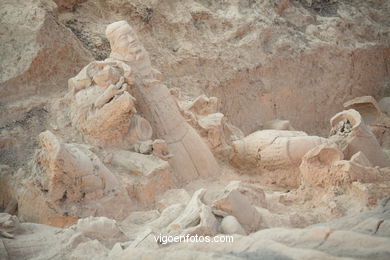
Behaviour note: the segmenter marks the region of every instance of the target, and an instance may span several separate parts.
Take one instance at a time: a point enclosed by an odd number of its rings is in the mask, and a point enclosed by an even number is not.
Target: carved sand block
[[[171,167],[167,161],[161,159],[154,155],[148,155],[122,150],[113,151],[111,163],[116,168],[116,172],[127,177],[124,181],[129,183],[125,185],[129,195],[140,202],[145,207],[149,207],[153,206],[158,195],[173,187],[175,185]]]
[[[332,182],[329,172],[334,162],[339,161],[344,159],[344,155],[340,149],[334,144],[331,145],[327,144],[324,144],[317,146],[305,154],[303,158],[300,167],[303,185],[309,187],[329,188]]]
[[[343,104],[346,109],[353,109],[359,112],[361,116],[365,123],[365,124],[370,125],[376,122],[377,122],[381,115],[381,111],[378,104],[375,99],[371,96],[361,96],[363,97],[358,97],[348,101]]]
[[[166,86],[159,81],[159,73],[152,69],[148,53],[145,50],[132,29],[128,23],[124,21],[120,21],[109,25],[106,30],[106,34],[111,46],[112,51],[110,57],[107,61],[122,61],[130,66],[135,76],[136,80],[133,93],[138,101],[137,108],[140,113],[150,122],[157,137],[166,141],[170,152],[173,156],[170,161],[177,178],[183,181],[188,181],[200,177],[207,177],[219,175],[219,167],[212,153],[205,143],[192,127],[191,128],[181,115],[174,100]]]
[[[17,233],[20,227],[20,223],[18,218],[16,216],[8,214],[9,213],[0,213],[0,239],[1,237],[10,238],[14,238],[14,234]]]
[[[191,199],[186,206],[183,212],[170,224],[169,229],[182,231],[189,227],[193,227],[199,223],[201,209],[203,204],[202,200],[206,192],[206,190],[204,189],[200,189],[194,193]]]
[[[330,120],[332,129],[331,130],[330,139],[335,141],[343,152],[346,159],[350,159],[352,155],[360,151],[363,152],[370,162],[375,166],[385,167],[390,165],[390,162],[380,146],[375,136],[363,121],[361,115],[355,109],[348,109],[337,114]]]
[[[266,196],[263,190],[263,189],[260,188],[250,183],[246,183],[241,181],[232,181],[225,187],[225,191],[231,191],[236,190],[240,192],[243,195],[247,197],[249,201],[252,205],[261,207],[266,208],[267,206]]]
[[[59,139],[49,131],[45,131],[39,136],[43,150],[38,155],[38,161],[42,166],[48,170],[48,174],[46,181],[43,185],[48,191],[48,193],[53,202],[58,203],[66,194],[66,200],[73,202],[81,200],[83,198],[88,199],[102,196],[106,185],[104,178],[107,177],[108,182],[107,188],[109,189],[118,185],[117,181],[113,176],[108,174],[108,171],[100,171],[95,173],[93,162],[84,151],[81,150],[76,146],[61,143]],[[81,181],[77,181],[80,177]]]
[[[241,130],[228,122],[227,118],[222,113],[218,112],[218,99],[215,97],[207,97],[206,95],[202,95],[191,101],[185,98],[184,97],[179,89],[173,87],[170,92],[175,101],[178,108],[182,115],[188,123],[198,131],[198,132],[207,142],[212,151],[215,155],[224,157],[229,151],[229,147],[233,141],[240,139],[244,136]]]
[[[218,112],[218,99],[215,97],[210,97],[210,98],[205,95],[201,95],[185,107],[182,109],[189,111],[190,111],[198,115],[201,115],[206,116],[210,114],[213,114]]]
[[[371,96],[363,96],[351,100],[343,104],[346,109],[354,109],[359,112],[365,124],[369,126],[369,129],[373,132],[377,139],[380,145],[384,148],[390,148],[390,131],[388,130],[390,127],[390,119],[386,112],[385,97],[382,101],[382,105],[377,103],[375,99]],[[383,111],[381,110],[383,106]]]
[[[245,230],[248,233],[254,232],[258,230],[262,227],[262,219],[261,215],[254,206],[250,204],[249,199],[239,191],[236,189],[231,190],[226,190],[218,199],[214,201],[212,205],[213,209],[215,209],[223,211],[230,215],[235,217]]]
[[[164,229],[166,229],[169,225],[171,223],[179,217],[183,212],[187,205],[179,203],[178,203],[171,205],[164,209],[161,213],[160,217],[148,223],[148,226],[155,230],[159,232]]]
[[[74,226],[77,231],[82,233],[85,236],[91,239],[96,239],[108,248],[112,248],[115,243],[128,241],[129,239],[120,229],[115,220],[110,219],[105,217],[87,217],[89,218],[79,219],[76,225]]]
[[[208,206],[203,203],[202,200],[206,191],[205,189],[201,189],[196,191],[191,199],[188,203],[183,212],[171,223],[167,229],[168,232],[172,234],[180,234],[184,235],[188,234],[193,235],[197,234],[200,235],[209,235],[211,236],[216,235],[218,227],[218,222],[214,215],[213,215],[211,207]]]
[[[207,136],[207,138],[209,142],[212,149],[217,149],[218,147],[222,147],[226,145],[226,139],[224,135],[223,125],[224,115],[221,113],[214,113],[206,116],[198,120],[198,124],[204,134],[203,135]]]
[[[235,217],[230,215],[225,217],[224,217],[221,223],[221,229],[222,233],[227,234],[235,234],[246,235],[246,233],[244,229],[243,229],[241,225]]]
[[[247,169],[264,168],[269,170],[282,169],[287,169],[299,166],[301,159],[307,151],[320,144],[325,143],[331,143],[327,139],[315,136],[307,136],[305,132],[295,131],[271,130],[261,130],[253,133],[240,140],[233,142],[233,154],[231,158],[232,165],[240,169]]]
[[[200,134],[206,138],[212,150],[217,154],[221,152],[225,149],[232,144],[232,142],[240,139],[244,137],[243,133],[240,129],[229,123],[223,114],[218,112],[219,113],[214,113],[203,116],[196,115],[195,128],[199,130]]]
[[[317,192],[328,191],[333,195],[335,188],[339,193],[360,197],[368,204],[376,204],[376,202],[389,194],[388,189],[387,192],[382,192],[380,187],[384,185],[388,187],[390,178],[386,173],[387,168],[380,169],[376,167],[372,167],[363,152],[359,152],[352,156],[351,160],[343,160],[344,155],[340,149],[335,145],[330,145],[324,144],[316,147],[309,151],[303,158],[300,168],[302,179],[302,184],[307,188],[314,188]]]
[[[371,167],[367,167],[359,164],[350,160],[341,160],[343,161],[338,161],[333,164],[332,169],[333,180],[332,185],[338,185],[342,183],[349,184],[353,182],[368,183],[374,183],[386,180],[387,179],[382,173],[380,169]]]
[[[334,163],[334,169],[335,173],[333,174],[337,184],[344,182],[344,183],[351,184],[347,186],[349,193],[354,194],[353,192],[356,191],[356,187],[366,187],[359,193],[365,192],[370,198],[367,202],[375,204],[383,198],[390,195],[390,181],[389,168],[387,167],[385,168],[373,167],[371,163],[367,158],[362,152],[359,152],[353,155],[349,161],[344,160],[342,161],[338,161]],[[340,176],[348,176],[346,177],[340,178]]]
[[[218,221],[212,212],[212,210],[210,206],[204,204],[202,205],[201,206],[201,210],[199,216],[199,220],[200,218],[199,224],[193,227],[189,227],[182,232],[183,235],[189,234],[192,235],[204,235],[213,236],[217,234],[219,222]]]
[[[33,182],[28,186],[28,192],[22,196],[19,208],[20,214],[27,219],[31,218],[37,222],[60,226],[64,224],[68,224],[80,217],[88,216],[89,214],[102,215],[115,218],[121,217],[133,206],[125,190],[116,178],[103,164],[96,155],[89,150],[87,146],[83,145],[71,144],[62,143],[56,136],[49,131],[45,131],[39,135],[42,149],[37,153],[33,170],[34,178]]]
[[[202,95],[191,101],[185,100],[181,94],[180,89],[170,89],[170,93],[174,98],[181,113],[188,123],[197,130],[200,135],[207,140],[207,142],[214,154],[224,156],[223,153],[228,151],[232,142],[244,137],[242,131],[238,128],[229,123],[224,114],[218,112],[218,99],[215,97],[207,97],[206,95]]]
[[[129,130],[129,135],[125,138],[131,142],[129,143],[135,143],[140,142],[147,141],[151,139],[153,134],[153,130],[149,122],[145,119],[139,115],[134,115],[131,120]]]

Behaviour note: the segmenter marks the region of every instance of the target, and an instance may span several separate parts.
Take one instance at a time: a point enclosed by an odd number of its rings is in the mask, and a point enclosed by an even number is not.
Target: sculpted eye
[[[127,35],[122,35],[118,38],[118,42],[119,40],[120,42],[127,39]]]

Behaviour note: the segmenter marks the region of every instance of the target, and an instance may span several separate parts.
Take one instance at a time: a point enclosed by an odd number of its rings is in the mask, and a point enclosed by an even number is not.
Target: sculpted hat
[[[107,26],[106,30],[105,32],[107,37],[110,38],[111,35],[117,30],[121,27],[126,25],[131,28],[129,24],[125,21],[124,20],[116,22],[115,22]]]

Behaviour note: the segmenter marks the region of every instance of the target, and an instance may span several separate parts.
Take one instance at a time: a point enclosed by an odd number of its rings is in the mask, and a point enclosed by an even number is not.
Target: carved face
[[[107,29],[106,33],[108,38],[110,42],[112,53],[116,53],[116,56],[121,55],[123,60],[131,62],[139,59],[137,58],[143,51],[141,46],[138,42],[137,38],[129,24],[125,22],[121,21],[110,25]],[[114,57],[117,58],[119,57]]]
[[[106,34],[111,46],[111,52],[110,57],[117,60],[124,61],[137,71],[142,74],[146,75],[151,72],[151,65],[148,53],[145,50],[130,25],[125,21],[120,21],[109,25],[106,30]]]
[[[115,43],[112,47],[114,51],[122,54],[126,54],[135,55],[135,56],[143,50],[138,46],[137,41],[137,40],[133,34],[131,28],[128,26],[123,25],[119,28],[118,29],[114,35],[115,38],[114,43]]]

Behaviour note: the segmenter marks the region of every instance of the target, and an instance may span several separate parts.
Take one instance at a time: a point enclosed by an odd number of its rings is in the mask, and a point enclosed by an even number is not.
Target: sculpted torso
[[[72,98],[71,113],[72,123],[87,136],[91,137],[90,143],[100,145],[128,149],[132,149],[134,143],[154,138],[159,138],[166,141],[169,152],[172,156],[169,161],[178,179],[185,181],[194,179],[200,176],[207,177],[218,175],[219,169],[218,165],[209,147],[193,128],[185,121],[167,87],[158,79],[160,73],[152,68],[148,54],[127,22],[121,21],[109,25],[106,30],[106,34],[112,49],[110,57],[104,61],[97,61],[88,65],[74,78],[69,81],[69,86]]]

